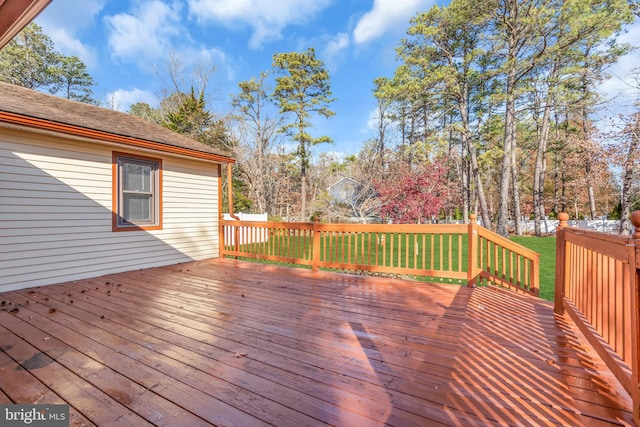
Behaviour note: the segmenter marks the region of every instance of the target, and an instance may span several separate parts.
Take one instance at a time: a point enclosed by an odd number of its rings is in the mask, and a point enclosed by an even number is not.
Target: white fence
[[[574,228],[587,229],[614,234],[618,233],[620,220],[569,220],[569,226]],[[241,239],[239,244],[256,243],[268,241],[268,234],[265,230],[260,234],[252,236],[247,233],[243,233],[244,226],[240,230]],[[546,219],[541,221],[541,230],[543,234],[555,234],[559,220]],[[243,221],[261,221],[266,222],[268,218],[267,214],[258,214],[238,213],[237,216]],[[524,234],[532,234],[535,229],[533,220],[524,220],[520,222]],[[225,230],[225,244],[230,245],[235,243],[233,234]],[[232,220],[231,216],[227,213],[224,214],[224,220]],[[441,221],[441,223],[461,223],[462,221]],[[511,227],[513,230],[514,224],[510,222]],[[478,223],[482,224],[480,218]]]
[[[620,222],[619,220],[569,220],[569,227],[592,230],[597,231],[614,234],[618,233]],[[548,234],[555,233],[559,220],[541,220],[541,230],[543,234]],[[526,234],[535,232],[534,220],[527,220],[525,221],[521,221],[522,231]]]
[[[240,227],[239,237],[240,235],[239,244],[257,243],[266,242],[268,239],[268,230],[266,229],[261,230],[258,234],[253,235],[249,233],[244,233],[245,227]],[[267,213],[259,214],[250,214],[241,212],[234,215],[236,215],[242,221],[260,221],[265,222],[269,219]],[[230,228],[225,228],[225,232],[224,239],[225,245],[235,245],[235,238],[234,233],[230,232]],[[225,213],[223,215],[223,219],[228,220],[232,220],[231,214]]]

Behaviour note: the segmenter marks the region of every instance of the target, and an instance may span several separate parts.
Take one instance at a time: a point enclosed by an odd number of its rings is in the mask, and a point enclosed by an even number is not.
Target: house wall
[[[57,283],[106,274],[209,258],[218,256],[218,169],[215,163],[182,158],[106,145],[8,129],[0,129],[0,291]],[[112,151],[157,157],[163,160],[163,228],[159,230],[112,232]]]

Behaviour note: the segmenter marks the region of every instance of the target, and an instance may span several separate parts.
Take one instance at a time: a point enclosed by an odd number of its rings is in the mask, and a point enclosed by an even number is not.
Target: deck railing
[[[566,313],[570,316],[631,396],[634,405],[633,415],[636,425],[640,426],[640,282],[640,210],[631,215],[636,234],[629,236],[614,235],[567,227],[568,214],[560,214],[560,223],[557,233],[555,312],[562,315]]]
[[[539,254],[505,239],[478,225],[473,215],[470,224],[423,224],[415,225],[393,224],[377,224],[373,225],[269,222],[255,222],[231,220],[222,220],[222,256],[227,256],[274,261],[308,266],[314,269],[322,268],[361,272],[407,275],[466,283],[471,286],[478,284],[488,284],[537,295],[539,291]]]

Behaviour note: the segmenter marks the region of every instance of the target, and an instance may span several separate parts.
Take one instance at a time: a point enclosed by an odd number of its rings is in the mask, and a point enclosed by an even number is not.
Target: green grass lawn
[[[547,237],[519,236],[521,237],[510,237],[512,241],[539,253],[540,255],[540,297],[553,302],[554,297],[555,281],[555,264],[556,242],[555,236]]]
[[[367,249],[377,246],[373,235],[361,235],[347,241],[340,237],[333,237],[330,241],[323,239],[320,245],[321,260],[326,261],[333,261],[353,263],[363,262],[369,265],[381,264],[407,268],[444,269],[456,271],[466,271],[467,259],[466,243],[467,235],[455,236],[451,238],[435,239],[432,247],[430,237],[423,241],[421,237],[399,237],[386,234],[385,249],[375,256]],[[555,237],[512,237],[511,240],[540,254],[540,298],[552,301],[554,297],[555,271]],[[311,242],[310,237],[277,236],[272,238],[269,244],[250,244],[244,246],[244,250],[253,253],[269,253],[273,255],[295,258],[302,257],[310,260]],[[462,281],[432,277],[414,277],[419,280],[453,283],[462,283]],[[430,256],[423,257],[422,252],[428,249],[428,255],[433,251],[436,255],[433,264],[429,262]],[[458,249],[461,245],[463,249],[458,256]],[[441,266],[440,253],[444,256]],[[418,255],[413,257],[416,248]],[[451,249],[451,260],[448,255]],[[348,250],[351,256],[346,256]],[[325,250],[326,246],[332,250]]]

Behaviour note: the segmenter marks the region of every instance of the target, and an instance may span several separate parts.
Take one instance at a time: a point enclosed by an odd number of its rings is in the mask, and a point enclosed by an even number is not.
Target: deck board
[[[429,284],[375,277],[360,277],[227,260],[204,261],[126,273],[3,294],[0,299],[6,301],[0,314],[0,400],[22,403],[69,403],[73,425],[145,425],[306,425],[417,425],[631,425],[630,399],[571,322],[554,316],[551,304],[540,299],[487,288],[472,289],[447,284]]]

